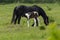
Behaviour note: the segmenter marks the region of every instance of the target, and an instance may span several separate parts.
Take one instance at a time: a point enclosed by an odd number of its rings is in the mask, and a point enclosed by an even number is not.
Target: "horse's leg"
[[[18,19],[18,24],[20,24],[21,16],[19,16]]]
[[[38,26],[38,18],[34,18],[34,23],[31,25],[35,27],[36,26]]]
[[[36,19],[34,17],[34,28],[36,25]]]
[[[34,26],[34,23],[31,25]]]
[[[18,17],[17,15],[14,21],[14,24],[16,24],[16,22],[18,18]]]
[[[28,17],[27,22],[29,28],[29,15],[28,14],[27,19]]]
[[[38,23],[40,27],[40,21],[38,17],[37,18],[38,22]]]
[[[35,18],[36,22],[36,26],[38,26],[38,21],[37,17]]]
[[[29,18],[27,21],[28,26],[29,28]]]
[[[29,28],[29,16],[31,16],[27,13],[25,14],[27,17],[27,22]]]
[[[32,25],[33,26],[34,26],[36,22],[36,21],[34,17],[34,21]]]

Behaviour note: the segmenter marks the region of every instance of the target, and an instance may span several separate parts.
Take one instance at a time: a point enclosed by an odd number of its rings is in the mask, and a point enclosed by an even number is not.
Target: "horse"
[[[49,24],[49,19],[44,10],[40,7],[36,5],[31,6],[36,10],[34,11],[37,11],[39,16],[43,16],[42,17],[44,21],[44,24],[47,25]]]
[[[20,24],[21,17],[26,17],[27,19],[26,13],[31,14],[33,13],[31,12],[35,13],[33,11],[37,12],[39,16],[37,17],[41,16],[42,16],[42,17],[46,26],[47,25],[49,24],[49,20],[48,17],[45,12],[42,8],[36,5],[30,6],[20,5],[22,6],[17,6],[14,8],[13,15],[11,23],[15,22],[14,23],[15,25],[17,20],[18,20],[18,24]],[[37,24],[36,26],[38,26],[38,21],[36,17],[35,20],[37,21],[36,25]],[[35,23],[33,23],[32,25],[33,27]],[[30,15],[30,17],[31,17],[31,16]]]
[[[38,20],[39,22],[38,17],[39,16],[37,11],[33,11],[31,12],[25,13],[26,19],[27,17],[27,23],[29,28],[29,19],[34,18],[34,23],[35,23],[34,27],[37,26],[38,26]]]

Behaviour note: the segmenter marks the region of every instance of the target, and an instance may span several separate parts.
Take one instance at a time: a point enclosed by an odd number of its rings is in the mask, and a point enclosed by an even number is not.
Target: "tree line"
[[[0,0],[0,3],[18,3],[16,2],[23,3],[51,3],[60,2],[60,0]]]

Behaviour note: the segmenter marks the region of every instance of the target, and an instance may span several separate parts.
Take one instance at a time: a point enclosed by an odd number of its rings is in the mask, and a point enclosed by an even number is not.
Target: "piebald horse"
[[[39,17],[38,12],[34,11],[32,12],[25,13],[25,14],[27,18],[27,23],[29,28],[29,20],[30,18],[34,18],[34,25],[35,23],[34,27],[37,26],[38,26],[38,20],[39,22],[38,15]]]

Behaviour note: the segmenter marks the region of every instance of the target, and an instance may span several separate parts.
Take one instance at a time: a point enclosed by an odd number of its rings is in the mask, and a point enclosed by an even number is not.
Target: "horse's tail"
[[[13,12],[13,14],[11,22],[12,24],[15,19],[16,11],[16,7]]]

